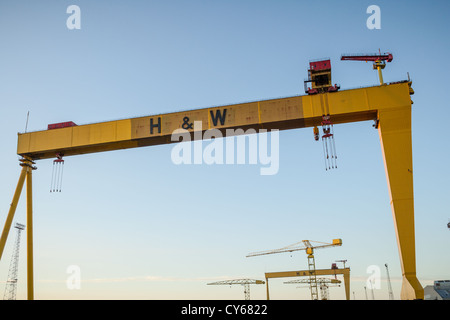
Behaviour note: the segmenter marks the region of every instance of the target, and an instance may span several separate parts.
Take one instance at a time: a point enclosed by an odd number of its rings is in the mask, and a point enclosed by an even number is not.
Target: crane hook
[[[64,165],[63,154],[59,153],[56,154],[57,160],[56,158],[53,162],[52,177],[50,189],[50,192],[61,192],[63,173]]]

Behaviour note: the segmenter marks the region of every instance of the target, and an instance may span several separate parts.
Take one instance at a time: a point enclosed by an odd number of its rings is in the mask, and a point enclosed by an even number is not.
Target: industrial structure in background
[[[34,300],[33,233],[33,211],[32,172],[37,169],[35,161],[56,158],[55,166],[62,169],[63,159],[72,156],[125,149],[177,143],[185,139],[174,140],[173,134],[182,130],[193,140],[210,139],[210,136],[201,134],[206,130],[215,129],[223,133],[233,129],[235,135],[250,134],[247,129],[252,129],[256,133],[271,130],[287,130],[310,127],[314,129],[315,138],[319,138],[317,127],[321,125],[325,130],[322,136],[323,142],[333,142],[332,125],[365,121],[374,121],[379,136],[398,248],[403,281],[400,299],[423,299],[424,290],[417,278],[415,246],[411,116],[413,103],[411,97],[414,93],[410,79],[396,82],[384,83],[381,72],[387,62],[392,61],[392,55],[343,56],[342,60],[372,61],[380,76],[380,85],[341,91],[337,85],[331,85],[331,65],[324,61],[310,64],[309,76],[313,87],[303,96],[298,95],[276,99],[270,99],[133,118],[80,125],[70,122],[63,122],[52,125],[45,130],[18,134],[17,151],[22,168],[0,238],[0,259],[1,259],[23,187],[26,180],[27,252],[27,299]],[[62,171],[55,170],[55,192],[61,190]],[[333,144],[325,157],[334,161],[335,149]],[[194,121],[200,123],[202,131],[193,128]]]
[[[250,285],[266,284],[265,283],[265,282],[261,280],[247,279],[234,279],[232,280],[227,280],[209,283],[206,285],[240,285],[244,286],[244,290],[245,300],[250,300]]]
[[[305,250],[307,255],[308,260],[309,280],[311,295],[312,300],[318,300],[319,298],[317,281],[315,264],[314,249],[324,248],[338,246],[342,245],[342,239],[333,239],[332,243],[327,243],[315,241],[308,240],[304,240],[290,245],[282,248],[250,253],[246,256],[249,257],[258,256],[271,254],[282,253],[297,251],[301,250]],[[311,242],[318,243],[312,246]]]
[[[450,300],[450,280],[437,280],[439,281],[434,281],[433,285],[426,286],[424,289],[424,299],[427,300]]]
[[[340,280],[336,279],[321,278],[317,278],[317,283],[319,284],[321,296],[321,300],[329,300],[329,292],[328,288],[331,287],[335,286],[339,287],[341,282]],[[295,279],[297,280],[293,280],[284,282],[284,284],[309,284],[308,288],[309,286],[310,288],[310,279]],[[300,286],[296,288],[303,288],[303,286]]]
[[[16,300],[17,287],[18,277],[18,269],[19,257],[20,245],[21,231],[25,229],[25,225],[18,223],[16,223],[14,227],[17,229],[17,235],[16,240],[14,246],[13,253],[8,274],[4,295],[4,300]]]

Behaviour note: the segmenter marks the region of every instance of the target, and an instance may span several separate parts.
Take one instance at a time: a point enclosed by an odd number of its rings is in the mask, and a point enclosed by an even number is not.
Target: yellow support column
[[[350,271],[349,269],[344,269],[344,271],[346,270],[346,272],[343,273],[344,282],[345,292],[346,300],[350,300]]]
[[[33,251],[33,219],[32,215],[33,211],[32,204],[32,171],[34,168],[30,165],[27,169],[27,231],[27,300],[34,300],[34,284]]]
[[[385,62],[380,60],[378,60],[374,62],[374,69],[377,69],[379,77],[380,85],[383,85],[384,83],[383,77],[382,74],[382,69],[386,68],[385,67]]]
[[[383,155],[390,198],[390,201],[396,233],[403,279],[401,294],[401,299],[424,299],[424,291],[416,276],[415,238],[414,221],[413,167],[412,158],[411,117],[411,105],[403,107],[378,112],[379,124],[378,128]]]
[[[2,256],[7,239],[12,223],[15,213],[20,197],[23,187],[27,171],[27,167],[23,166],[15,192],[13,198],[7,217],[5,223],[0,239],[0,261]]]

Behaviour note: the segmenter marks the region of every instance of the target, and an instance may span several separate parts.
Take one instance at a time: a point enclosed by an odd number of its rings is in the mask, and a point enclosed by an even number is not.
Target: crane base
[[[405,276],[404,274],[402,282],[402,287],[400,296],[401,300],[411,300],[424,299],[424,290],[415,275],[409,276]]]

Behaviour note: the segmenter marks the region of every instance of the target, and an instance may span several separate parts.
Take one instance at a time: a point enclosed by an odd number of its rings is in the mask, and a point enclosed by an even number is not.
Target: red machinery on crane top
[[[314,94],[328,92],[333,92],[338,91],[340,87],[337,84],[333,85],[331,81],[331,64],[330,59],[323,59],[321,60],[310,61],[309,65],[310,69],[308,71],[308,80],[304,80],[305,92],[309,94]],[[306,87],[308,82],[311,82],[311,88]]]
[[[373,64],[373,69],[378,71],[380,83],[380,86],[384,84],[383,78],[381,70],[385,68],[386,64],[386,62],[391,62],[393,59],[393,55],[390,53],[384,53],[382,54],[380,50],[379,53],[375,54],[367,54],[359,55],[361,54],[342,55],[341,60],[365,61],[367,62],[372,60]]]
[[[326,59],[328,60],[320,60],[310,61],[309,66],[310,64],[310,70],[324,70],[331,69],[331,64],[330,59]]]
[[[390,53],[380,53],[376,54],[363,54],[365,55],[359,54],[343,55],[341,56],[341,60],[345,60],[364,61],[382,61],[391,62],[393,59],[393,55]]]

